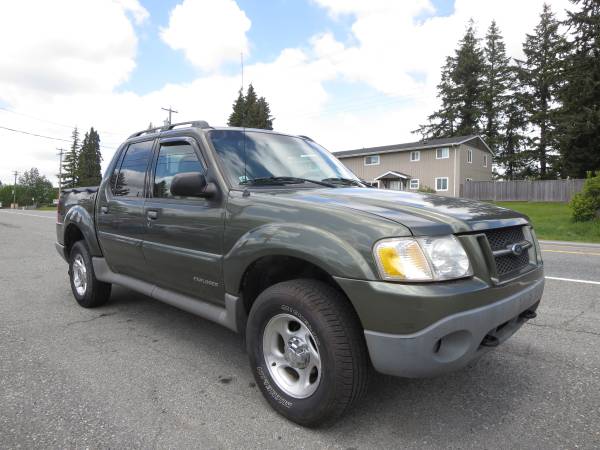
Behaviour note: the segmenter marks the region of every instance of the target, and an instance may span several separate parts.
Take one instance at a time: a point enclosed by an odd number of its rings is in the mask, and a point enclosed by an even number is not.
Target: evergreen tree
[[[257,102],[257,110],[256,119],[257,123],[256,128],[271,130],[273,129],[273,120],[270,113],[270,108],[265,98],[266,97],[260,97]]]
[[[492,21],[487,33],[484,49],[485,62],[484,64],[482,97],[484,128],[484,132],[487,144],[497,153],[503,142],[503,122],[506,118],[509,99],[509,82],[511,74],[510,60],[506,55],[505,44],[495,21]],[[517,111],[513,108],[512,114]]]
[[[484,66],[483,53],[479,45],[479,40],[475,35],[474,23],[471,19],[465,35],[459,44],[459,48],[456,54],[456,66],[453,78],[458,91],[456,97],[458,105],[457,109],[458,125],[456,131],[456,135],[466,135],[477,134],[481,131],[479,123],[482,115],[481,105],[482,83],[482,78]]]
[[[238,127],[246,127],[272,130],[273,119],[270,112],[270,108],[265,97],[258,97],[252,84],[250,84],[245,97],[241,89],[238,93],[238,96],[233,105],[232,112],[229,117],[228,125]]]
[[[441,108],[428,117],[428,124],[421,126],[416,132],[422,133],[424,137],[435,137],[478,134],[480,130],[480,121],[482,114],[482,108],[481,101],[483,85],[484,57],[479,44],[479,40],[476,36],[474,22],[470,20],[465,35],[460,41],[454,57],[448,57],[442,69],[442,79],[438,87],[438,96],[443,104]]]
[[[242,127],[244,124],[244,115],[245,101],[244,96],[241,88],[238,93],[238,96],[232,107],[233,110],[228,120],[228,126],[235,127]]]
[[[559,24],[548,5],[544,4],[539,23],[535,28],[533,34],[527,34],[523,49],[526,59],[518,62],[520,83],[524,89],[523,99],[528,121],[534,126],[535,135],[532,141],[533,148],[539,167],[539,176],[544,179],[554,175],[558,169],[555,156],[557,147],[555,130],[556,126],[557,94],[562,80],[561,59],[566,49],[566,42],[560,34]]]
[[[502,177],[509,180],[522,178],[530,172],[531,160],[531,154],[527,149],[530,142],[528,135],[527,137],[528,127],[525,111],[523,107],[523,102],[522,93],[518,87],[516,74],[513,72],[509,79],[511,84],[516,87],[512,94],[507,100],[504,111],[505,117],[505,123],[496,148],[496,163],[504,169]]]
[[[100,150],[100,137],[93,127],[86,133],[79,153],[78,166],[77,164],[78,169],[77,173],[79,186],[91,186],[98,185],[101,180],[101,164],[102,158]]]
[[[571,34],[570,49],[565,62],[565,76],[566,82],[559,94],[562,105],[559,116],[559,143],[562,163],[564,168],[564,175],[581,178],[585,177],[586,172],[600,169],[600,28],[600,2],[596,0],[571,0],[574,5],[581,5],[581,10],[568,12],[567,25]]]
[[[457,103],[455,97],[457,91],[452,76],[455,66],[455,59],[447,56],[445,64],[442,68],[441,80],[437,87],[438,91],[437,97],[440,99],[442,104],[440,109],[432,114],[427,119],[428,123],[420,126],[420,128],[414,132],[420,133],[424,139],[454,136],[455,132],[457,116],[456,107]]]
[[[62,178],[59,182],[62,188],[71,188],[77,186],[78,181],[77,176],[78,168],[77,170],[77,165],[79,158],[80,143],[79,142],[79,133],[77,128],[75,128],[72,133],[72,139],[73,141],[71,147],[63,157],[62,174]]]
[[[258,115],[257,100],[258,100],[256,92],[252,84],[250,84],[248,88],[247,92],[245,96],[244,111],[244,118],[243,122],[245,127],[257,127]]]

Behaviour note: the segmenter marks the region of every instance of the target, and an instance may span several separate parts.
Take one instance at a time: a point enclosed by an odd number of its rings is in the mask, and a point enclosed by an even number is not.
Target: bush
[[[418,190],[418,192],[425,193],[436,193],[436,191],[428,186],[426,185],[421,185],[421,186]]]
[[[572,211],[572,217],[575,222],[580,222],[593,220],[598,217],[600,209],[600,174],[593,177],[587,178],[581,192],[575,195],[570,203],[570,207]]]

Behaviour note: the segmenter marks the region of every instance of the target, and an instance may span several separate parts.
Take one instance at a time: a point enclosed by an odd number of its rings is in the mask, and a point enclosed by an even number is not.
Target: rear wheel
[[[257,383],[266,399],[275,410],[290,420],[305,426],[317,426],[333,421],[349,409],[362,395],[367,388],[368,358],[361,326],[355,313],[341,293],[325,283],[314,280],[291,280],[271,286],[258,296],[250,312],[246,336],[249,358]]]
[[[95,276],[91,258],[88,248],[84,241],[77,241],[73,246],[70,252],[69,265],[69,273],[71,286],[74,297],[80,306],[87,308],[91,308],[103,305],[108,301],[111,291],[111,284],[99,281]]]

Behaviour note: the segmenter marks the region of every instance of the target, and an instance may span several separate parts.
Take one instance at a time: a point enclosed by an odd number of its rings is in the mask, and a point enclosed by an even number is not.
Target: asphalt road
[[[538,318],[523,327],[515,336],[462,371],[435,379],[409,380],[376,375],[366,400],[337,424],[328,429],[306,430],[282,419],[269,408],[255,385],[238,336],[214,324],[122,288],[114,289],[111,302],[98,310],[86,310],[77,306],[72,297],[67,277],[67,267],[54,250],[54,213],[28,212],[0,212],[0,448],[107,448],[259,448],[507,448],[597,448],[600,444],[600,284],[548,279]],[[547,276],[600,282],[600,247],[543,246]]]

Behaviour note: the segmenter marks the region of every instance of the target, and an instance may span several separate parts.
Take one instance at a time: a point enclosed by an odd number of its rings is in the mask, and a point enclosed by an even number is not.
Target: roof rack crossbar
[[[141,136],[145,134],[149,134],[157,132],[173,130],[176,127],[183,125],[188,125],[191,127],[199,128],[203,129],[210,128],[209,123],[201,119],[196,121],[189,121],[176,123],[139,131],[130,135],[128,139]]]

